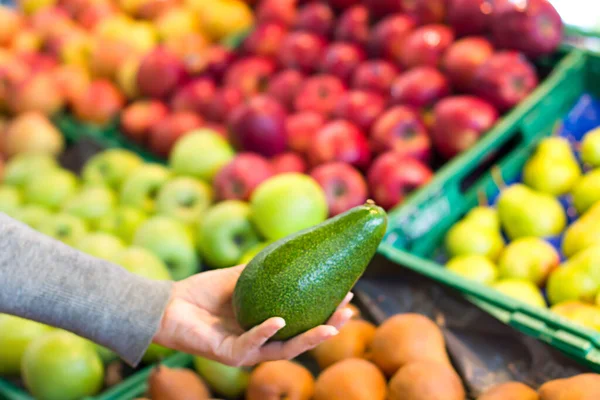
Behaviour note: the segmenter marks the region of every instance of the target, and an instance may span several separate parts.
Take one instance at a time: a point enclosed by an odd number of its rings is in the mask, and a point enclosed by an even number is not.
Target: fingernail
[[[275,328],[276,327],[278,331],[286,326],[286,323],[284,319],[282,318],[276,318],[274,324]]]
[[[325,334],[327,337],[331,337],[335,336],[339,333],[338,329],[332,326],[327,326],[327,328],[325,332]]]
[[[342,312],[342,317],[346,320],[348,320],[352,318],[354,314],[354,313],[351,309],[347,308],[345,308]]]

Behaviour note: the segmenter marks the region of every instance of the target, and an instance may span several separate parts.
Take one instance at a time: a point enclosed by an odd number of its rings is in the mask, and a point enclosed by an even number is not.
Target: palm
[[[235,286],[244,266],[229,268],[202,273],[175,284],[174,294],[163,319],[163,323],[157,339],[163,345],[193,354],[203,355],[231,365],[252,365],[260,361],[292,358],[318,344],[327,338],[337,334],[337,329],[349,319],[352,313],[348,310],[338,311],[327,324],[333,326],[321,326],[296,337],[285,343],[279,342],[264,345],[275,333],[285,325],[281,318],[272,318],[247,332],[242,329],[236,321],[231,303]],[[349,298],[341,305],[346,306]]]

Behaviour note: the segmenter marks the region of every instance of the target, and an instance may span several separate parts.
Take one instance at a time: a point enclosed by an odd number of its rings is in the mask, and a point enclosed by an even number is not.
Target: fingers
[[[271,318],[240,336],[236,342],[236,347],[233,352],[235,358],[239,358],[235,355],[247,355],[259,352],[262,346],[274,335],[285,326],[285,322],[283,318],[274,317],[276,318]],[[244,360],[240,360],[242,363]]]
[[[260,351],[257,362],[261,362],[268,361],[286,359],[292,359],[305,352],[315,347],[326,340],[338,334],[338,330],[334,327],[326,325],[321,325],[293,338],[286,342],[277,342],[266,345]]]
[[[338,331],[352,318],[353,314],[352,310],[348,308],[344,308],[339,310],[334,313],[327,323],[328,327],[329,326],[335,327]]]
[[[350,302],[353,299],[354,295],[352,292],[349,292],[344,299],[337,308],[337,310],[340,310],[345,308]]]

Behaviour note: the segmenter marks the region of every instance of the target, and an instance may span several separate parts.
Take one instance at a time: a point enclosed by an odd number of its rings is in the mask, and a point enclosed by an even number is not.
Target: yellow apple
[[[253,24],[253,14],[248,4],[240,0],[220,0],[212,3],[204,9],[201,15],[203,31],[211,38],[216,41],[223,39],[227,37],[244,31],[250,29]]]
[[[139,96],[137,82],[136,80],[137,74],[141,60],[139,57],[134,56],[126,60],[119,68],[117,72],[117,77],[116,79],[119,86],[128,99],[133,99]]]
[[[153,24],[146,21],[140,21],[134,23],[131,27],[128,35],[126,39],[130,45],[140,52],[146,53],[155,48],[158,42],[158,34]]]
[[[178,7],[169,10],[159,16],[155,23],[159,36],[163,41],[172,38],[177,38],[189,33],[197,32],[200,27],[199,21],[197,15],[192,10],[182,7]]]
[[[25,13],[30,15],[33,14],[39,10],[46,7],[55,5],[57,2],[57,0],[18,0],[17,4],[19,5],[20,9],[22,9]]]

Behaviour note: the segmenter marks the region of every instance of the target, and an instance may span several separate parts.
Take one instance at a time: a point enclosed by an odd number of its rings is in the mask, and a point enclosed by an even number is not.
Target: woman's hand
[[[285,321],[281,318],[272,318],[246,332],[240,328],[234,316],[231,302],[235,285],[245,265],[231,268],[217,270],[201,273],[174,284],[173,294],[164,314],[160,328],[154,339],[157,344],[187,353],[206,357],[233,366],[247,366],[270,360],[291,359],[315,347],[322,342],[336,335],[338,331],[352,316],[352,311],[346,307],[352,297],[350,293],[326,325],[316,327],[285,342],[266,343],[275,333],[285,326]]]

